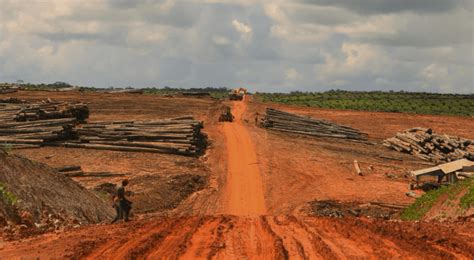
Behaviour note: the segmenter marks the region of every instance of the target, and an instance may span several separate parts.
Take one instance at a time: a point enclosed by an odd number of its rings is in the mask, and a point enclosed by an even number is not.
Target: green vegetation
[[[17,197],[12,193],[7,190],[4,183],[0,183],[0,197],[6,204],[11,206],[15,205],[17,201]]]
[[[274,102],[293,105],[299,105],[311,107],[335,109],[345,109],[371,111],[398,112],[425,114],[453,115],[474,116],[474,94],[465,95],[457,94],[445,94],[414,92],[392,92],[394,91],[386,92],[377,91],[369,92],[360,92],[337,90],[333,90],[325,92],[292,92],[288,94],[278,93],[257,93],[257,97],[264,102]]]
[[[145,88],[143,89],[145,94],[152,95],[171,95],[184,92],[190,92],[188,93],[199,92],[207,92],[211,94],[211,97],[218,99],[223,99],[227,97],[230,90],[224,87],[218,88],[209,87],[203,88],[191,88],[187,89],[179,88],[165,87],[163,88]]]
[[[461,198],[460,203],[461,208],[466,209],[470,209],[468,208],[474,207],[474,182],[471,178],[470,183],[469,187],[468,185],[468,190],[466,194]]]
[[[3,143],[2,150],[7,154],[9,154],[11,152],[12,148],[13,148],[11,144],[9,144],[5,143],[4,145]]]
[[[459,193],[465,189],[470,190],[461,198],[459,206],[464,209],[471,207],[474,203],[474,179],[469,179],[467,180],[461,181],[453,185],[443,186],[439,189],[433,190],[427,192],[419,198],[411,205],[403,211],[400,217],[403,220],[419,220],[431,209],[434,204],[442,195],[447,194],[448,196],[448,200],[454,200]]]

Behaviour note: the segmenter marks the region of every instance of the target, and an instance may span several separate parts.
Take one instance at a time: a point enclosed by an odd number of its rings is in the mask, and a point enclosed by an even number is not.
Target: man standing
[[[122,181],[122,185],[117,189],[116,193],[113,198],[114,204],[113,202],[113,206],[116,210],[116,216],[112,223],[114,223],[120,219],[124,219],[125,222],[129,221],[129,213],[131,209],[131,204],[133,203],[126,198],[126,194],[128,194],[125,190],[125,188],[128,184],[129,183],[127,179],[126,179]]]

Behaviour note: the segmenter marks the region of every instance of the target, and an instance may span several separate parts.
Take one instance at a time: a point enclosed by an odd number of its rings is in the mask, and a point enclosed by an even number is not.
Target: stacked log
[[[324,120],[315,119],[293,114],[270,108],[267,108],[265,118],[263,119],[262,126],[266,128],[284,132],[321,137],[329,137],[350,139],[357,140],[367,140],[367,134],[363,133],[356,129],[340,125]]]
[[[62,119],[54,119],[37,121],[17,122],[14,121],[1,123],[0,126],[0,144],[14,149],[29,148],[34,148],[47,145],[58,141],[62,141],[77,138],[77,134],[75,133],[73,128],[76,123],[75,118],[66,118]]]
[[[445,134],[437,134],[428,128],[418,128],[409,129],[401,133],[397,133],[394,137],[384,140],[383,145],[397,151],[411,154],[420,159],[437,163],[441,163],[448,162],[464,158],[471,160],[474,160],[474,141],[454,136],[450,136]]]
[[[30,121],[50,119],[69,118],[74,118],[81,122],[85,121],[89,116],[89,110],[86,104],[80,103],[58,102],[53,102],[49,100],[38,103],[29,104],[23,107],[16,115],[14,119],[17,121]]]
[[[5,98],[0,98],[0,104],[3,105],[4,103],[11,104],[20,104],[29,103],[25,100],[23,100],[16,98],[12,97],[9,97]]]
[[[0,123],[12,121],[14,121],[15,118],[17,114],[22,108],[23,107],[19,104],[13,103],[2,103],[4,102],[0,103]]]
[[[83,125],[75,129],[79,136],[79,140],[66,142],[61,145],[67,147],[107,150],[138,152],[146,152],[163,153],[187,155],[196,155],[201,153],[205,145],[205,136],[201,133],[202,123],[189,116],[179,118],[158,120],[140,121],[95,122]]]
[[[14,93],[18,91],[18,89],[12,88],[1,88],[0,90],[0,94],[5,94]]]

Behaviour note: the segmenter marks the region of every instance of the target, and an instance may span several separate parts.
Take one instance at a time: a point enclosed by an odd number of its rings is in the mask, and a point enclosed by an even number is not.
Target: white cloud
[[[245,85],[254,90],[284,91],[300,89],[317,91],[332,88],[355,89],[398,89],[431,91],[472,92],[474,88],[473,10],[471,1],[451,0],[437,0],[432,3],[416,0],[408,4],[401,0],[362,0],[358,1],[326,0],[272,0],[136,0],[104,0],[72,1],[54,0],[32,1],[0,0],[0,82],[22,80],[36,82],[53,82],[59,80],[81,85],[85,84],[106,87],[112,85],[158,86],[171,85],[187,87]]]
[[[287,70],[286,69],[285,77],[286,79],[291,81],[298,80],[302,79],[303,77],[295,68],[291,68]]]
[[[252,28],[248,25],[235,19],[232,22],[232,24],[235,29],[236,30],[243,35],[246,35],[252,33]]]
[[[213,42],[217,45],[228,45],[230,44],[230,40],[226,37],[222,36],[214,36],[213,38]]]

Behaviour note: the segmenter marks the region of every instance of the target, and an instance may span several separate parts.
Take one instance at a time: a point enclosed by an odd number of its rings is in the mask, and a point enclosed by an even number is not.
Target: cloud
[[[303,77],[295,68],[291,68],[287,70],[286,70],[285,74],[285,78],[290,81],[302,79]]]
[[[243,35],[246,35],[252,33],[252,28],[248,25],[235,19],[232,22],[232,24],[235,29],[236,30]]]
[[[320,91],[335,88],[354,90],[401,90],[470,93],[474,90],[473,2],[462,0],[359,0],[350,1],[336,0],[272,0],[139,0],[135,1],[113,0],[68,1],[58,0],[29,1],[0,0],[0,82],[22,79],[28,82],[46,82],[63,81],[78,85],[109,86],[167,86],[188,87],[211,86],[246,86],[255,91],[291,91],[295,90]]]
[[[345,9],[354,11],[361,14],[381,14],[405,12],[426,13],[439,13],[449,11],[455,8],[455,7],[463,4],[464,0],[353,0],[349,1],[343,0],[300,0],[301,3],[323,6],[331,6],[340,7]]]

